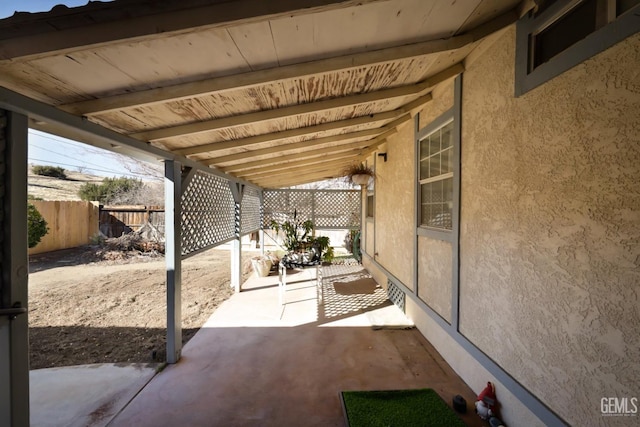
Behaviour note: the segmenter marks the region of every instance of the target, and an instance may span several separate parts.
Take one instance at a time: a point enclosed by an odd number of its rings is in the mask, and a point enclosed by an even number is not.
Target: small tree
[[[51,177],[61,179],[67,179],[65,168],[50,166],[37,165],[32,167],[32,172],[37,175]]]
[[[42,216],[34,205],[28,202],[27,209],[28,233],[28,247],[31,248],[35,247],[48,232],[48,225],[46,221]]]
[[[143,184],[140,180],[122,177],[120,178],[104,178],[101,184],[87,183],[80,187],[78,194],[82,200],[89,201],[98,201],[102,204],[108,204],[128,193],[137,191]]]

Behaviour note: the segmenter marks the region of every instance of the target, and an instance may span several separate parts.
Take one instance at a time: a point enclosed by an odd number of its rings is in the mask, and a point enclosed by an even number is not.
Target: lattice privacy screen
[[[360,227],[361,194],[360,191],[314,191],[314,225],[318,228],[345,228]]]
[[[241,207],[241,232],[243,235],[260,229],[261,220],[260,205],[260,196],[257,189],[250,187],[245,187]]]
[[[219,177],[202,171],[197,172],[184,191],[181,199],[182,217],[181,226],[182,238],[182,256],[187,255],[192,252],[222,243],[233,238],[235,231],[235,204],[228,180]]]
[[[299,219],[311,219],[317,229],[344,229],[360,227],[361,198],[359,190],[265,190],[263,194],[264,204],[264,217],[263,228],[269,228],[272,220],[280,223],[293,217],[294,211]]]

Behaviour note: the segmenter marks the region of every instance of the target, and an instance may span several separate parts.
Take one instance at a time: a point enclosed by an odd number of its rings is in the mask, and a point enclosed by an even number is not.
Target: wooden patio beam
[[[350,151],[356,149],[362,150],[367,147],[367,141],[359,141],[335,147],[326,147],[319,149],[298,153],[241,163],[225,167],[216,167],[220,170],[231,170],[235,171],[252,169],[256,172],[263,170],[271,170],[281,167],[285,167],[283,162],[299,161],[324,155],[328,155]]]
[[[323,168],[326,169],[326,163],[317,164],[308,164],[292,167],[282,163],[282,170],[275,169],[267,171],[261,170],[250,170],[238,173],[235,176],[248,180],[261,179],[277,174],[283,174],[287,173],[294,174],[302,172],[315,171]],[[352,158],[348,157],[343,160],[339,159],[333,162],[342,165],[347,165],[353,162]]]
[[[287,187],[330,179],[339,178],[341,175],[341,171],[326,170],[328,171],[311,175],[303,174],[298,174],[297,176],[281,177],[275,177],[270,180],[256,180],[255,184],[263,188],[276,188]]]
[[[318,125],[253,136],[234,140],[215,142],[172,151],[177,154],[186,155],[190,155],[225,150],[231,148],[247,147],[253,145],[302,136],[310,135],[315,133],[332,131],[365,124],[369,124],[397,118],[399,113],[395,110],[342,120],[332,122],[328,122]]]
[[[249,88],[269,83],[275,83],[356,68],[370,66],[382,63],[402,60],[459,49],[509,25],[516,21],[522,13],[519,6],[503,14],[460,35],[448,38],[394,46],[373,51],[353,54],[251,72],[213,78],[170,86],[127,93],[62,105],[58,108],[79,115],[91,116],[118,110],[174,101],[237,89]],[[41,48],[45,46],[36,43],[31,48]],[[0,43],[0,52],[6,47]],[[84,42],[85,38],[77,38]]]
[[[202,133],[216,130],[253,124],[300,115],[316,113],[341,108],[350,107],[361,104],[366,104],[396,98],[400,98],[419,95],[428,89],[464,71],[463,65],[458,63],[424,80],[419,83],[342,97],[295,105],[274,109],[256,112],[176,126],[130,134],[131,137],[145,141],[156,141],[175,137]]]
[[[218,165],[239,160],[245,160],[271,154],[280,153],[299,149],[303,149],[325,144],[372,136],[376,136],[396,127],[408,120],[408,116],[405,115],[395,120],[380,128],[370,129],[349,133],[335,135],[292,143],[279,145],[257,150],[247,151],[219,157],[208,160],[202,160],[201,163],[208,165]],[[300,154],[304,154],[311,151],[321,152],[339,149],[342,145],[336,145],[317,150],[309,150]]]
[[[261,171],[269,171],[278,170],[291,167],[314,164],[332,160],[347,158],[355,158],[363,151],[357,148],[352,150],[326,155],[321,153],[312,155],[307,158],[295,160],[287,159],[283,162],[282,158],[273,158],[274,161],[269,164],[265,165],[263,161],[236,165],[230,168],[224,169],[230,172],[236,172],[249,169],[258,169]]]
[[[233,90],[250,88],[262,85],[283,82],[295,79],[307,78],[324,74],[363,67],[458,49],[474,41],[473,37],[464,35],[446,39],[398,46],[375,51],[343,56],[245,73],[220,77],[148,90],[128,93],[62,105],[58,108],[75,114],[89,116],[101,114],[119,110],[204,96]]]
[[[219,165],[240,160],[248,160],[271,154],[276,154],[285,153],[289,151],[308,148],[312,148],[321,145],[331,143],[375,136],[382,133],[386,130],[381,128],[377,128],[344,134],[334,135],[326,137],[302,141],[294,143],[284,144],[280,144],[259,150],[245,151],[224,156],[217,157],[207,160],[200,160],[200,162],[206,165]],[[326,147],[323,149],[335,149],[340,147],[340,145],[336,146]],[[280,156],[277,158],[282,158],[286,156]]]
[[[33,25],[29,22],[20,21],[18,26],[8,17],[6,28],[1,26],[3,38],[0,42],[0,62],[20,58],[35,58],[54,53],[63,54],[79,50],[98,47],[122,41],[139,42],[170,34],[179,34],[189,32],[195,29],[205,29],[258,22],[284,17],[297,16],[381,1],[382,0],[280,0],[276,2],[266,2],[262,0],[248,0],[218,1],[205,4],[183,0],[178,8],[170,6],[156,5],[151,10],[144,5],[125,8],[126,15],[116,10],[122,7],[121,3],[87,6],[70,9],[67,13],[53,12],[48,16],[38,16]],[[25,35],[25,28],[32,29]],[[102,19],[97,21],[92,14]],[[74,26],[74,17],[79,15]],[[16,34],[11,33],[17,27]]]
[[[350,147],[352,149],[341,152],[328,155],[317,154],[301,160],[296,160],[268,165],[267,167],[246,170],[245,169],[233,174],[238,177],[247,177],[250,179],[263,175],[268,175],[283,170],[292,171],[303,170],[297,168],[303,168],[322,163],[335,160],[340,160],[348,157],[351,161],[359,155],[361,151],[356,147]]]
[[[297,166],[299,167],[284,170],[274,171],[268,175],[254,176],[247,179],[251,181],[258,180],[267,180],[278,177],[287,176],[293,176],[303,174],[309,174],[315,172],[325,172],[329,169],[345,168],[349,164],[353,163],[351,155],[347,152],[347,156],[329,162],[329,161],[322,163],[316,163],[306,166]]]

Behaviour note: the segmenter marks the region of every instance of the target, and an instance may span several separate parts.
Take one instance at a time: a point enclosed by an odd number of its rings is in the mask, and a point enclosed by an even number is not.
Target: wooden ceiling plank
[[[418,57],[458,49],[474,41],[473,36],[463,35],[446,39],[396,46],[369,52],[343,56],[257,71],[225,76],[141,91],[128,93],[68,104],[59,107],[75,114],[89,116],[117,110],[204,96],[225,91],[250,88],[266,84],[311,77],[329,73]]]
[[[240,174],[235,175],[249,181],[260,179],[269,179],[272,177],[282,175],[298,175],[302,173],[308,174],[321,171],[325,171],[330,167],[325,163],[318,164],[312,164],[295,167],[291,167],[284,169],[264,172],[259,174],[246,175]],[[336,160],[331,163],[330,168],[336,169],[337,167],[344,168],[353,163],[351,158],[346,158],[343,160]]]
[[[272,180],[257,180],[255,184],[263,188],[277,188],[290,187],[314,182],[323,181],[329,179],[339,178],[342,174],[339,172],[333,172],[329,169],[326,173],[311,175],[301,175],[286,177],[275,178]]]
[[[253,124],[300,115],[316,113],[341,108],[387,100],[391,98],[407,97],[418,94],[425,90],[423,84],[412,84],[389,89],[385,89],[371,92],[324,100],[274,109],[221,118],[143,132],[135,133],[130,136],[143,141],[156,141],[181,136],[246,125]]]
[[[299,161],[303,159],[309,159],[323,155],[329,154],[330,155],[358,149],[362,150],[368,147],[367,141],[359,141],[352,143],[343,145],[336,147],[330,147],[282,156],[245,162],[238,164],[224,167],[216,166],[218,169],[233,170],[244,170],[249,169],[253,172],[259,172],[263,169],[268,171],[274,165],[281,165],[282,167],[286,167],[283,162],[292,161]]]
[[[463,65],[458,63],[435,75],[426,79],[419,83],[337,98],[323,100],[304,104],[294,105],[277,109],[267,110],[218,119],[204,121],[132,134],[131,137],[146,141],[156,141],[181,136],[240,126],[285,118],[298,115],[315,113],[362,104],[372,103],[393,98],[413,96],[418,95],[441,82],[461,73],[464,69]]]
[[[142,11],[133,7],[127,10],[126,25],[122,25],[125,18],[118,15],[110,20],[85,24],[80,23],[76,26],[52,31],[55,27],[56,19],[68,20],[70,16],[88,11],[96,11],[96,5],[70,9],[68,14],[61,16],[52,13],[47,26],[42,26],[45,30],[35,31],[28,35],[12,36],[8,28],[4,33],[4,39],[0,41],[0,60],[4,61],[27,57],[36,57],[54,53],[62,55],[77,50],[102,46],[124,41],[143,41],[169,33],[178,34],[192,31],[196,28],[204,29],[259,22],[280,17],[288,17],[320,12],[374,2],[382,0],[280,0],[276,2],[266,2],[262,0],[240,0],[236,1],[215,2],[205,5],[190,6],[189,1],[184,1],[181,9],[171,8],[151,13]],[[113,10],[106,10],[104,15],[113,14]],[[111,5],[103,5],[102,9],[109,9]],[[9,18],[7,23],[13,23]]]
[[[236,161],[249,159],[271,154],[282,154],[294,150],[309,148],[328,143],[344,141],[376,135],[385,131],[379,128],[377,129],[369,129],[361,131],[302,141],[296,143],[277,145],[259,150],[246,151],[225,156],[217,157],[207,160],[200,160],[201,163],[208,165],[218,165]],[[326,147],[327,148],[338,148],[338,146]]]
[[[300,168],[310,167],[327,161],[348,158],[350,162],[354,160],[354,155],[358,155],[362,152],[359,150],[350,150],[344,152],[327,155],[319,155],[301,160],[291,161],[284,163],[279,163],[266,166],[267,167],[245,170],[234,173],[235,176],[245,177],[253,177],[270,174],[282,170],[297,170]]]
[[[210,143],[172,151],[178,154],[185,155],[190,155],[225,150],[231,148],[245,147],[262,143],[309,135],[321,132],[332,131],[359,125],[394,119],[400,114],[396,110],[381,113],[325,123],[318,125],[294,129],[233,140]]]
[[[330,176],[332,178],[337,178],[343,176],[343,170],[347,167],[348,163],[339,162],[333,163],[329,165],[323,165],[322,168],[307,171],[303,171],[296,173],[287,173],[286,171],[282,171],[282,173],[275,173],[271,176],[255,178],[249,178],[248,181],[253,182],[268,183],[279,182],[283,180],[288,180],[288,181],[300,179],[316,180],[320,177]]]
[[[216,168],[219,170],[227,172],[236,172],[248,169],[260,169],[265,171],[272,170],[276,170],[284,168],[316,163],[343,158],[350,158],[359,155],[362,151],[362,149],[349,150],[351,151],[337,153],[328,155],[315,155],[311,157],[299,160],[293,160],[286,163],[282,163],[282,158],[269,159],[269,162],[262,161],[240,164],[225,168]]]
[[[448,38],[395,46],[368,52],[346,55],[325,59],[233,75],[225,76],[141,91],[133,92],[63,105],[59,108],[79,115],[92,115],[129,108],[207,95],[228,90],[247,88],[299,78],[303,78],[355,68],[370,66],[382,63],[396,61],[455,50],[479,40],[515,22],[522,13],[521,5],[504,13],[480,25],[469,29],[464,34]]]
[[[380,128],[370,129],[344,134],[330,136],[287,144],[274,146],[258,150],[247,151],[214,158],[210,160],[204,160],[200,162],[207,165],[220,164],[277,153],[282,153],[293,150],[312,147],[323,144],[337,142],[376,135],[376,136],[389,130],[394,128],[407,121],[411,116],[405,115],[397,119]],[[341,148],[340,146],[325,147],[334,150]]]

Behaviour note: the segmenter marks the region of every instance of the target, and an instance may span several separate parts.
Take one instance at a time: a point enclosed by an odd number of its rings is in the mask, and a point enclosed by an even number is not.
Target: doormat
[[[341,391],[341,398],[348,426],[355,427],[465,427],[464,423],[433,389],[416,389],[412,390],[366,391]]]

